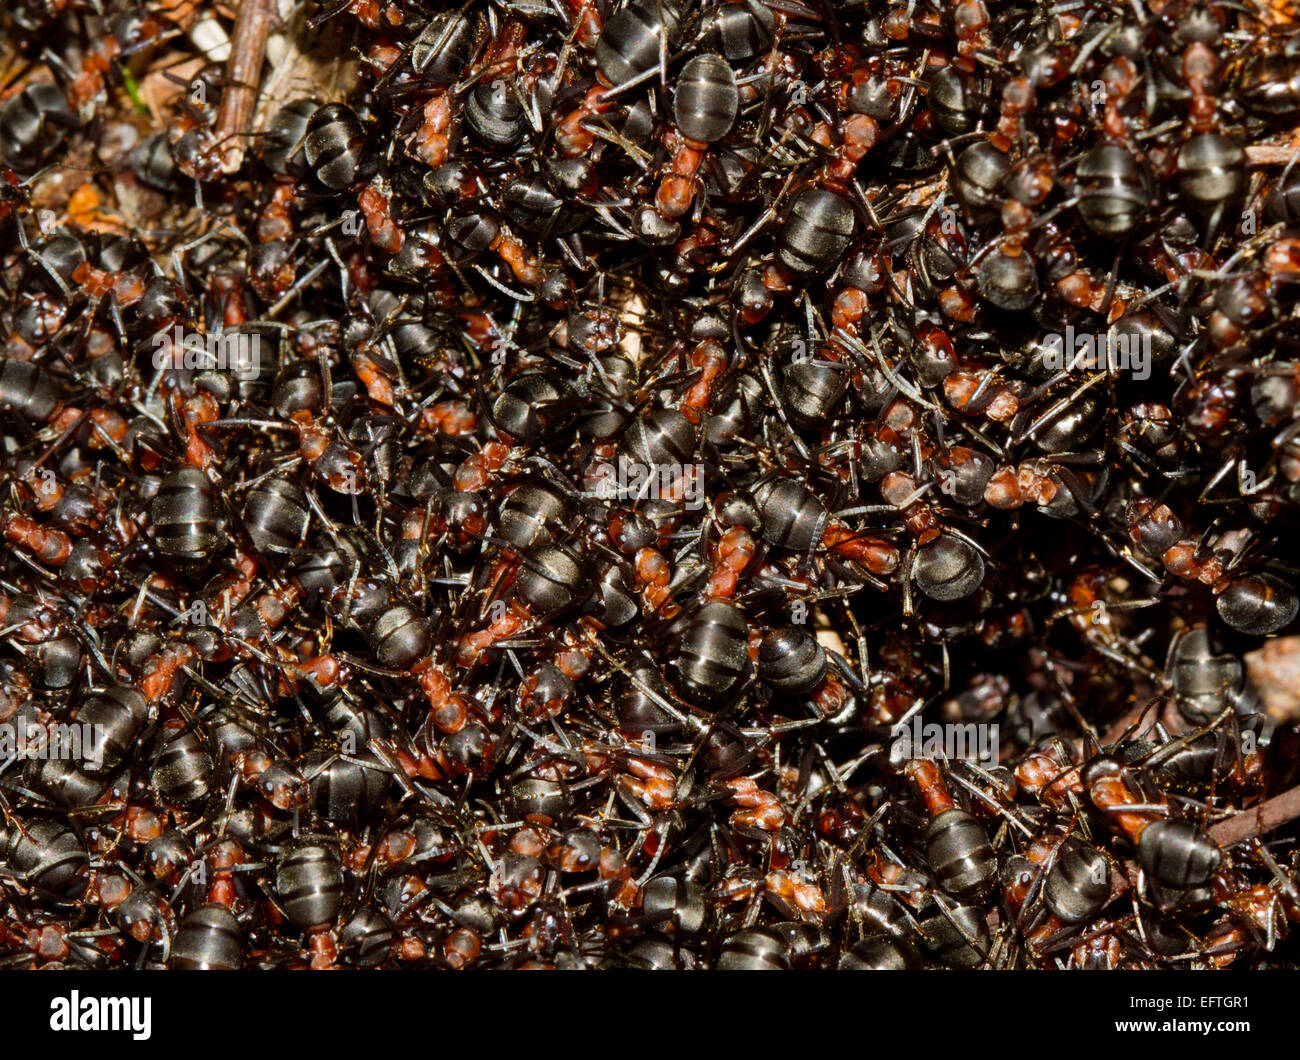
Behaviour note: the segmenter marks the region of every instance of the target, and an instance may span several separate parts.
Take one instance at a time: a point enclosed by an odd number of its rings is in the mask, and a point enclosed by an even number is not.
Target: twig
[[[1275,165],[1286,164],[1294,160],[1300,152],[1300,148],[1293,145],[1282,145],[1260,144],[1247,147],[1246,152],[1247,160],[1250,165]]]
[[[222,171],[227,174],[235,173],[242,165],[245,152],[243,141],[249,130],[249,120],[253,112],[258,94],[268,32],[275,9],[275,0],[242,0],[231,37],[231,51],[225,72],[225,83],[215,129],[215,137],[222,150]]]
[[[1212,826],[1209,830],[1210,837],[1222,847],[1226,848],[1266,833],[1300,816],[1300,785],[1245,811],[1241,812]]]

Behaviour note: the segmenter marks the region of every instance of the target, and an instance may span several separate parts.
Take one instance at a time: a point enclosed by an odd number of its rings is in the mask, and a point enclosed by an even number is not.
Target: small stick
[[[271,20],[276,8],[275,0],[241,0],[231,39],[231,52],[225,70],[225,83],[215,129],[215,137],[222,150],[222,172],[233,175],[242,165],[245,152],[242,137],[248,133],[249,120],[254,110],[259,89],[266,42]]]
[[[1289,163],[1296,158],[1300,150],[1295,146],[1261,144],[1248,146],[1246,150],[1247,162],[1251,165],[1277,165]]]
[[[1209,830],[1209,836],[1221,847],[1226,848],[1266,833],[1300,816],[1300,785],[1245,811],[1241,812],[1212,826]]]

